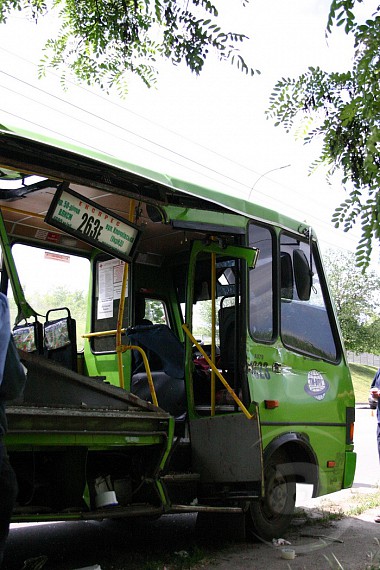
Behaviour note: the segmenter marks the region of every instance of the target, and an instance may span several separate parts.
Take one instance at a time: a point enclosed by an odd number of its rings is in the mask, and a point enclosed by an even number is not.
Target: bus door
[[[314,494],[337,491],[341,487],[344,476],[345,446],[351,444],[350,426],[354,418],[354,407],[347,407],[347,398],[353,397],[348,368],[344,360],[338,332],[317,247],[311,235],[302,237],[284,229],[276,234],[272,228],[263,224],[251,223],[249,229],[249,244],[260,249],[260,258],[249,278],[250,298],[248,350],[248,365],[253,397],[260,405],[261,432],[264,451],[265,468],[274,462],[285,464],[292,462],[291,471],[297,470],[297,480],[314,484]],[[294,444],[299,443],[296,454]]]
[[[342,352],[334,317],[316,247],[311,247],[312,240],[303,239],[284,230],[279,235],[279,251],[274,254],[274,234],[268,227],[250,224],[250,245],[260,247],[260,259],[250,276],[250,319],[249,328],[252,339],[248,352],[249,368],[252,375],[253,392],[255,400],[263,403],[261,414],[264,444],[273,439],[273,430],[289,429],[291,422],[307,425],[311,422],[337,421],[336,408],[339,404],[338,393],[347,367],[342,359]],[[313,406],[318,401],[318,407]]]
[[[249,397],[246,370],[246,303],[245,286],[249,269],[254,266],[258,252],[253,248],[226,246],[210,239],[208,244],[198,241],[194,242],[190,258],[189,275],[187,288],[186,323],[184,327],[186,335],[186,372],[189,408],[189,425],[192,451],[193,469],[200,474],[200,479],[210,493],[210,484],[217,493],[217,485],[223,485],[224,495],[251,497],[260,495],[262,478],[261,443],[257,406]]]

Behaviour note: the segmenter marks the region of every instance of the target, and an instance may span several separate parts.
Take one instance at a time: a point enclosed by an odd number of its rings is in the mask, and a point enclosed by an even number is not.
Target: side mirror
[[[310,299],[311,290],[312,282],[312,273],[309,264],[308,260],[304,252],[300,249],[293,250],[293,262],[295,281],[298,298],[302,301],[306,301]]]
[[[293,271],[292,262],[290,254],[285,252],[281,252],[281,256],[280,260],[281,266],[281,299],[292,300],[293,298]]]

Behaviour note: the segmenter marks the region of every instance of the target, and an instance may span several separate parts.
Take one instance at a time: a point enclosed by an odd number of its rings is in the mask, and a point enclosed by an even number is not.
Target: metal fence
[[[371,366],[378,368],[380,367],[380,355],[376,355],[369,353],[365,353],[357,354],[349,350],[347,353],[348,360],[350,363],[354,363],[366,365]]]

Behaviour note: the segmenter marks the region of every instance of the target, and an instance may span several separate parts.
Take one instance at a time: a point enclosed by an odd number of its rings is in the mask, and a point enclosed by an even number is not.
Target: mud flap
[[[200,474],[201,483],[228,483],[232,486],[239,483],[252,484],[252,488],[256,488],[260,494],[262,478],[262,453],[260,431],[257,412],[250,421],[242,413],[194,419],[190,421],[191,440],[193,464],[193,470]]]

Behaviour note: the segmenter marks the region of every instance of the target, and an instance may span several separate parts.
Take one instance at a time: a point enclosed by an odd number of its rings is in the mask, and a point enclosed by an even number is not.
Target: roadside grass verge
[[[374,493],[368,493],[356,496],[355,503],[356,504],[350,505],[343,509],[344,514],[348,516],[352,516],[359,515],[366,511],[380,506],[380,489]]]
[[[380,489],[373,488],[370,492],[353,492],[343,501],[335,501],[327,496],[318,507],[310,509],[300,508],[296,510],[294,517],[296,520],[302,518],[307,525],[323,524],[328,525],[336,520],[340,520],[345,517],[353,516],[357,516],[369,510],[380,507]]]
[[[355,394],[355,398],[357,402],[367,402],[368,400],[369,389],[372,381],[377,369],[376,367],[359,364],[349,363],[354,389]]]

